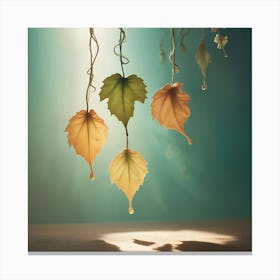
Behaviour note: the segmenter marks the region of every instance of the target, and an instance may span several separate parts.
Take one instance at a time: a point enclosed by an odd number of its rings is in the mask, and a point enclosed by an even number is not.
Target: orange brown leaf
[[[94,180],[93,162],[100,151],[102,145],[106,143],[107,139],[108,132],[108,128],[104,122],[104,120],[98,116],[94,110],[90,110],[88,113],[86,110],[81,110],[69,120],[69,123],[65,130],[68,134],[68,140],[69,146],[74,146],[76,153],[82,156],[88,163],[90,167],[90,179]]]
[[[184,125],[187,120],[190,116],[190,109],[188,103],[190,100],[190,96],[182,91],[182,84],[177,82],[172,85],[168,84],[159,90],[154,94],[152,104],[151,103],[152,110],[152,114],[153,118],[158,120],[160,125],[163,125],[169,129],[173,129],[184,135],[190,145],[192,143],[192,139],[185,133],[184,129]]]

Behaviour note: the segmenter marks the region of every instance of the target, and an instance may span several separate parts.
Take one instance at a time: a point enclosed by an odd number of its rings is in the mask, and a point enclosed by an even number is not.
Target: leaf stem
[[[128,131],[127,126],[125,126],[126,136],[126,149],[128,149]]]
[[[92,88],[94,92],[96,89],[93,85],[92,83],[94,75],[93,74],[93,66],[99,52],[99,45],[96,37],[94,33],[94,28],[89,28],[90,36],[89,42],[90,58],[90,67],[87,72],[87,73],[89,76],[89,80],[86,93],[86,99],[87,113],[89,109],[89,99],[90,89]],[[92,47],[92,41],[94,41],[96,45],[96,49],[97,48],[95,56],[93,56]]]

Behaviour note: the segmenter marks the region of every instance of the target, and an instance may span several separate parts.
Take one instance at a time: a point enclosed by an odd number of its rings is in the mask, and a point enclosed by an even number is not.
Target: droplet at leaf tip
[[[133,215],[134,213],[134,208],[131,206],[130,205],[128,211],[130,215]]]
[[[203,82],[203,83],[201,87],[202,90],[205,91],[209,88],[208,87],[206,83],[207,82]]]
[[[129,199],[129,206],[128,211],[130,215],[133,215],[134,213],[134,209],[132,205],[132,199]]]

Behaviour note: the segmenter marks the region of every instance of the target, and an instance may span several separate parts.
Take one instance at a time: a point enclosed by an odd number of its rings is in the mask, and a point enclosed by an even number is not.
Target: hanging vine
[[[85,159],[89,165],[90,169],[90,179],[93,180],[95,176],[94,177],[93,163],[97,155],[101,151],[101,146],[105,144],[107,140],[108,132],[108,128],[104,122],[104,120],[98,116],[96,112],[92,108],[89,112],[89,100],[91,88],[95,92],[95,87],[93,84],[93,67],[99,51],[99,46],[93,28],[89,28],[90,36],[89,42],[90,60],[90,67],[87,73],[89,74],[89,80],[86,92],[86,110],[82,110],[72,117],[69,121],[69,123],[65,130],[68,134],[68,141],[70,148],[72,145],[75,149],[77,154],[81,155]],[[95,42],[97,49],[95,55],[93,55],[92,43]]]
[[[204,31],[202,31],[202,38],[197,50],[195,57],[197,63],[200,68],[203,78],[203,82],[201,88],[203,91],[207,90],[206,73],[207,68],[210,62],[211,62],[211,58],[210,55],[206,49],[206,47],[204,41]]]
[[[89,96],[92,88],[93,93],[95,90],[96,92],[96,88],[93,84],[93,77],[94,79],[93,70],[93,66],[95,62],[99,52],[99,45],[96,37],[94,33],[94,29],[92,28],[88,29],[90,30],[89,48],[90,54],[90,67],[87,72],[87,73],[89,76],[89,80],[86,92],[86,101],[87,111],[88,113],[89,103]],[[92,42],[94,42],[96,46],[97,49],[95,55],[93,55],[93,51]]]
[[[187,120],[190,116],[190,109],[188,103],[190,100],[190,96],[186,93],[182,91],[182,84],[178,82],[175,83],[175,74],[179,71],[179,67],[175,61],[175,52],[176,48],[174,32],[174,28],[170,28],[170,51],[169,58],[171,65],[171,84],[168,84],[154,93],[153,98],[151,105],[152,114],[153,118],[158,120],[159,124],[165,126],[166,128],[175,130],[180,133],[185,137],[189,144],[192,144],[192,139],[185,133],[184,129],[184,125]]]
[[[201,38],[197,50],[195,54],[195,59],[201,71],[203,78],[201,89],[205,92],[208,88],[206,78],[207,68],[210,62],[211,62],[211,58],[210,54],[206,48],[205,43],[205,27],[201,31]],[[223,51],[225,59],[229,56],[226,51],[225,48],[228,42],[228,36],[221,34],[220,28],[211,28],[210,31],[216,33],[213,42],[217,44],[217,48]],[[187,50],[186,46],[185,41],[186,36],[190,33],[190,28],[179,28],[178,33],[180,37],[180,45],[183,56]],[[173,65],[172,59],[176,55],[171,51],[170,56],[171,62]],[[173,78],[176,72],[176,64],[175,67],[172,67],[173,74]],[[164,49],[163,42],[161,39],[160,50]],[[174,34],[171,34],[171,44],[174,38]],[[173,51],[173,46],[172,49]],[[173,79],[172,82],[173,84]]]
[[[128,123],[134,112],[134,106],[135,100],[144,103],[146,97],[146,86],[142,79],[133,74],[126,77],[123,66],[130,61],[123,55],[123,45],[126,40],[125,30],[121,27],[120,29],[119,43],[114,48],[114,52],[120,59],[122,74],[114,74],[108,77],[103,81],[103,85],[100,92],[100,99],[101,101],[108,98],[108,108],[112,114],[116,116],[124,125],[126,137],[126,148],[115,157],[112,161],[109,168],[110,173],[111,183],[115,183],[125,194],[129,203],[129,208],[128,210],[130,214],[134,213],[132,202],[134,196],[139,187],[143,184],[144,179],[148,171],[147,168],[147,163],[140,153],[129,148],[128,141]],[[115,51],[119,47],[119,52]]]

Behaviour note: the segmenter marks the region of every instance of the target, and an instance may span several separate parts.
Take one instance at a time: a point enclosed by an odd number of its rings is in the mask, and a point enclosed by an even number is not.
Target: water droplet
[[[227,58],[228,56],[224,48],[223,47],[224,57]]]
[[[129,207],[128,211],[130,215],[134,214],[134,210],[132,206],[132,201],[129,201]]]
[[[129,213],[130,215],[134,214],[134,210],[131,206],[129,209]]]
[[[204,81],[201,87],[201,88],[203,91],[207,90],[207,85],[205,81]]]

